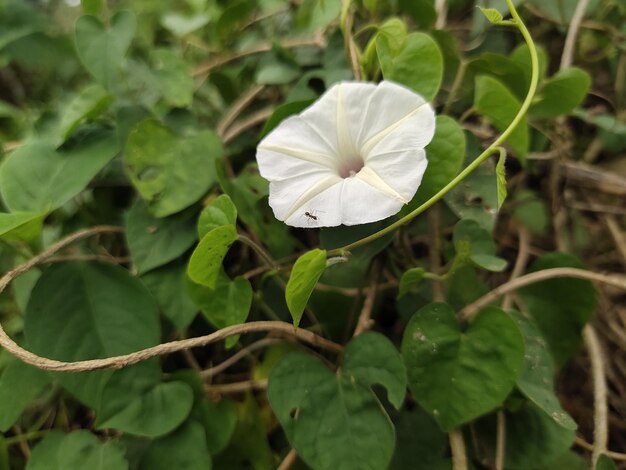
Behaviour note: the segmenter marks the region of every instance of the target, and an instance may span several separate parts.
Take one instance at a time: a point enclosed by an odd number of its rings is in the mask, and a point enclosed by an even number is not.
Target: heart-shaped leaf
[[[147,119],[135,126],[128,136],[125,151],[126,167],[132,182],[143,199],[148,202],[151,212],[157,217],[164,217],[178,212],[199,200],[216,180],[215,169],[215,159],[221,157],[222,149],[220,141],[214,132],[207,130],[189,136],[179,137],[153,119]]]
[[[523,364],[524,348],[523,339],[514,321],[500,309],[493,307],[484,308],[473,320],[466,331],[462,332],[451,307],[445,304],[430,304],[418,311],[411,319],[405,330],[402,345],[402,353],[407,369],[410,387],[419,404],[430,413],[444,430],[448,431],[490,411],[502,403],[512,389]]]
[[[44,219],[46,215],[45,213],[21,212],[15,212],[11,213],[0,213],[0,238],[7,240],[19,240],[30,241],[37,237],[41,232]]]
[[[294,323],[297,328],[307,303],[316,284],[326,267],[326,250],[314,249],[300,256],[294,265],[285,291],[286,301]]]
[[[129,11],[119,11],[111,18],[109,30],[105,27],[99,19],[90,15],[81,16],[76,23],[75,37],[78,54],[84,66],[98,82],[109,90],[115,81],[123,58],[132,40],[135,31],[136,23],[135,15]]]
[[[189,278],[196,283],[214,289],[216,285],[222,266],[222,262],[228,250],[237,238],[237,233],[234,225],[226,225],[216,228],[207,233],[202,239],[192,254],[189,263],[187,271]]]
[[[376,469],[387,468],[392,456],[395,439],[393,425],[370,388],[373,384],[382,384],[387,390],[390,401],[396,405],[402,404],[406,383],[406,376],[399,353],[387,339],[376,333],[366,333],[354,339],[345,349],[346,359],[340,372],[334,374],[319,360],[300,352],[289,354],[276,365],[269,378],[268,398],[291,444],[305,462],[313,468],[321,470],[343,468]]]
[[[27,470],[59,470],[85,468],[92,470],[128,470],[129,465],[125,457],[125,448],[118,443],[111,441],[103,443],[94,435],[87,431],[77,431],[67,434],[54,430],[47,434],[43,440],[34,448],[27,465]]]

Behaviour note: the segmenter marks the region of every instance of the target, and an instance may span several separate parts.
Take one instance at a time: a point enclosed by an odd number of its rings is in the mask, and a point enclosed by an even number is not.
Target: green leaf
[[[193,212],[188,211],[179,213],[165,218],[156,218],[151,215],[145,202],[139,198],[126,213],[124,218],[125,224],[125,236],[132,259],[139,273],[144,273],[169,262],[177,258],[187,251],[194,243],[197,237]]]
[[[108,264],[69,262],[55,264],[44,270],[32,291],[24,319],[24,331],[29,349],[41,356],[64,361],[75,361],[122,355],[159,344],[160,330],[155,302],[145,287],[122,268]],[[90,407],[98,407],[102,391],[114,372],[108,370],[74,374],[60,374],[56,376],[63,386]],[[133,371],[129,368],[119,372]],[[51,336],[57,340],[50,341]]]
[[[598,459],[596,463],[595,469],[598,470],[617,470],[617,466],[616,465],[607,455],[603,454],[601,454]]]
[[[491,8],[483,8],[482,6],[478,6],[481,12],[487,19],[491,24],[498,25],[503,21],[503,17],[501,13],[497,9]]]
[[[189,278],[196,283],[210,288],[211,289],[215,288],[222,265],[223,260],[231,245],[236,241],[238,236],[234,225],[225,225],[216,228],[207,233],[201,240],[191,256],[187,271]]]
[[[342,367],[344,376],[363,384],[379,384],[384,386],[387,390],[389,402],[398,410],[405,398],[407,384],[406,371],[401,356],[394,345],[380,333],[366,332],[355,338],[345,350]]]
[[[469,247],[469,259],[478,267],[491,271],[499,272],[505,269],[507,265],[507,261],[496,256],[496,246],[490,233],[484,229],[475,221],[471,219],[463,219],[456,224],[454,229],[453,240],[455,248],[458,254],[467,252],[467,247]]]
[[[259,136],[260,140],[264,137],[281,123],[285,119],[291,116],[299,113],[311,105],[316,100],[312,99],[306,99],[308,100],[294,101],[282,104],[275,109],[270,117],[266,122]]]
[[[195,317],[198,310],[186,291],[187,278],[186,273],[186,262],[181,261],[177,261],[144,274],[141,279],[157,301],[162,312],[173,324],[179,330],[183,330],[188,327]]]
[[[399,354],[384,336],[374,333],[358,336],[346,347],[344,367],[337,374],[333,373],[318,360],[300,352],[288,354],[274,368],[269,378],[268,399],[291,444],[306,463],[316,469],[358,468],[369,469],[387,468],[392,456],[395,438],[393,426],[370,388],[376,382],[387,388],[390,399],[398,405],[402,402],[406,381]]]
[[[158,437],[168,433],[179,426],[188,416],[193,405],[193,392],[190,386],[183,382],[156,383],[151,387],[139,394],[131,393],[129,397],[124,397],[120,409],[114,399],[124,392],[129,376],[113,386],[110,385],[104,392],[104,404],[95,425],[100,429],[111,428],[136,435],[150,437]]]
[[[44,213],[22,212],[15,212],[11,213],[0,213],[0,238],[6,240],[16,240],[31,241],[38,237],[41,233],[43,224],[46,214]]]
[[[398,297],[404,296],[413,286],[417,284],[423,279],[426,272],[423,268],[419,267],[415,267],[408,270],[403,273],[400,280]]]
[[[127,50],[131,43],[136,27],[135,15],[129,11],[118,11],[111,19],[109,28],[107,30],[100,20],[93,16],[85,15],[79,18],[76,23],[75,34],[76,46],[79,57],[85,67],[97,81],[107,89],[111,89],[118,78],[118,72]]]
[[[220,273],[212,289],[196,284],[191,283],[187,286],[190,297],[202,312],[207,320],[217,329],[221,329],[230,326],[244,323],[248,316],[252,301],[253,291],[249,281],[241,276],[232,281],[225,274]],[[238,342],[238,336],[231,336],[226,341],[226,346],[231,347]]]
[[[79,91],[70,102],[66,105],[62,111],[62,117],[59,124],[59,132],[60,142],[65,141],[76,129],[84,120],[98,115],[109,105],[112,99],[104,88],[96,84],[91,84]]]
[[[114,135],[108,132],[99,132],[91,135],[74,147],[56,151],[49,143],[41,142],[27,143],[16,150],[5,159],[0,167],[0,193],[6,206],[10,211],[47,212],[58,208],[82,191],[103,167],[116,155],[118,148]]]
[[[156,79],[156,85],[164,100],[170,105],[176,107],[186,107],[190,105],[193,99],[194,87],[193,79],[187,63],[183,58],[182,55],[174,50],[161,48],[150,51],[150,58],[153,65],[152,71]]]
[[[27,470],[61,470],[85,468],[96,470],[127,470],[129,466],[124,454],[124,447],[112,441],[102,443],[95,435],[83,430],[65,434],[53,429],[34,449],[27,463]]]
[[[42,391],[51,381],[50,377],[43,371],[27,364],[19,360],[14,359],[9,362],[0,375],[0,432],[7,432],[15,423],[21,414],[32,401],[39,396]]]
[[[502,132],[508,127],[515,117],[521,107],[521,103],[509,90],[509,89],[498,80],[486,75],[476,77],[474,106],[476,107],[477,111],[489,118],[498,131]],[[528,151],[529,142],[528,127],[526,123],[526,118],[523,118],[511,134],[507,140],[511,148],[517,157],[523,162]]]
[[[426,148],[426,154],[428,161],[428,166],[416,194],[408,206],[411,208],[416,208],[433,196],[454,178],[460,171],[466,152],[466,140],[462,129],[453,118],[440,114],[436,119],[435,133],[433,139]]]
[[[227,397],[223,397],[216,403],[211,397],[207,397],[201,387],[201,399],[192,412],[192,414],[204,427],[208,449],[211,455],[216,455],[223,451],[230,442],[237,425],[237,410],[234,402]]]
[[[548,344],[557,367],[560,368],[578,350],[581,340],[581,333],[584,326],[590,319],[595,309],[596,303],[594,288],[590,281],[570,278],[555,278],[525,286],[518,291],[526,311],[532,316]],[[549,253],[539,258],[532,264],[530,272],[535,272],[550,268],[567,267],[584,268],[583,264],[573,255],[560,253]]]
[[[401,50],[395,54],[393,50],[393,44],[385,36],[377,36],[376,46],[382,72],[385,79],[394,81],[410,88],[423,96],[427,101],[431,101],[436,95],[441,85],[443,74],[443,57],[438,45],[430,36],[424,33],[415,32],[408,35]]]
[[[474,318],[466,331],[461,332],[453,310],[447,304],[430,304],[418,311],[411,319],[406,328],[402,343],[402,353],[407,369],[410,387],[416,399],[424,409],[431,413],[443,430],[448,431],[492,410],[502,403],[512,389],[523,364],[524,348],[523,339],[515,323],[500,309],[493,307],[485,308]]]
[[[152,442],[143,456],[139,468],[141,470],[168,470],[175,469],[198,470],[210,470],[212,466],[211,458],[207,446],[204,429],[197,421],[189,421],[174,432]]]
[[[126,168],[132,182],[143,199],[147,201],[151,211],[157,217],[164,217],[178,212],[199,200],[215,182],[216,178],[214,167],[216,158],[220,158],[222,153],[221,143],[214,132],[207,130],[184,137],[179,137],[153,119],[148,119],[139,123],[129,134],[125,150]]]
[[[207,233],[216,228],[225,225],[235,225],[237,220],[237,209],[229,196],[224,194],[210,200],[199,216],[197,226],[197,231],[200,238],[204,237]]]
[[[304,254],[298,258],[292,269],[291,274],[286,287],[285,294],[286,301],[293,320],[294,326],[297,327],[310,297],[316,284],[326,267],[326,250],[314,249]]]
[[[531,107],[529,111],[530,117],[534,119],[549,119],[569,113],[583,101],[589,89],[591,82],[591,78],[588,72],[576,67],[571,67],[558,72],[548,80],[545,83],[541,89],[535,102]]]
[[[516,191],[513,205],[514,209],[513,216],[533,234],[541,235],[545,235],[550,224],[550,219],[548,214],[548,210],[546,206],[546,202],[535,193],[527,190]]]
[[[524,338],[526,352],[524,359],[524,365],[516,383],[521,392],[539,408],[558,424],[567,429],[575,430],[577,426],[573,419],[563,410],[554,391],[554,385],[555,367],[546,343],[536,325],[531,319],[516,311],[510,311],[509,314],[517,324]]]
[[[499,156],[495,171],[496,171],[497,190],[498,204],[498,209],[500,209],[504,202],[507,196],[506,170],[505,166],[506,160],[506,150],[500,146],[499,151]]]

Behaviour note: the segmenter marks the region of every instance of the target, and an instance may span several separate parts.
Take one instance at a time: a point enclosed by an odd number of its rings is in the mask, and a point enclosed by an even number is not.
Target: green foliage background
[[[592,393],[579,394],[582,333],[598,306],[591,281],[562,277],[529,284],[503,302],[499,299],[467,317],[468,306],[513,276],[561,267],[623,272],[624,264],[612,247],[594,207],[622,208],[612,223],[623,224],[626,81],[626,6],[619,0],[590,0],[573,52],[574,66],[559,64],[578,1],[514,1],[537,44],[540,85],[528,111],[497,156],[490,158],[427,212],[399,229],[362,246],[358,241],[386,227],[430,199],[488,146],[516,117],[531,85],[530,51],[515,26],[507,23],[506,1],[449,0],[438,13],[433,0],[355,0],[343,11],[340,1],[237,0],[118,1],[0,0],[0,198],[0,265],[6,273],[78,230],[100,226],[99,235],[73,244],[16,278],[0,296],[2,328],[20,345],[42,357],[70,362],[117,356],[235,326],[225,341],[153,358],[123,368],[71,373],[39,370],[0,350],[0,469],[286,469],[445,469],[454,466],[447,432],[463,439],[471,468],[550,469],[590,468],[590,453],[574,445],[575,438],[593,440]],[[336,82],[354,79],[355,72],[371,81],[394,80],[430,99],[437,112],[436,135],[426,150],[430,164],[416,196],[399,215],[370,225],[321,229],[291,229],[275,219],[267,203],[268,185],[257,173],[255,145],[285,117],[300,112]],[[333,342],[298,343],[289,322]],[[247,333],[236,325],[270,321],[266,332]],[[602,292],[604,311],[620,304],[620,294]],[[616,432],[608,443],[613,450],[626,452],[626,440]],[[610,411],[616,421],[625,419],[620,395]],[[617,468],[606,455],[595,468]],[[592,208],[591,212],[572,209],[572,201]],[[355,241],[360,245],[347,254],[340,248]],[[358,53],[356,64],[350,60],[350,41]],[[505,435],[505,453],[496,450]]]

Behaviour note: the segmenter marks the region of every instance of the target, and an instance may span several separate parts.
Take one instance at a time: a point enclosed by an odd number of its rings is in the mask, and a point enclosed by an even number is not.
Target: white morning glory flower
[[[359,82],[343,82],[333,86],[308,108],[298,115],[287,118],[260,142],[256,156],[260,173],[269,183],[269,203],[277,219],[296,227],[314,227],[364,224],[380,220],[395,214],[412,199],[420,184],[427,165],[425,147],[432,139],[435,127],[435,116],[432,107],[418,94],[394,82],[384,81],[379,84]]]

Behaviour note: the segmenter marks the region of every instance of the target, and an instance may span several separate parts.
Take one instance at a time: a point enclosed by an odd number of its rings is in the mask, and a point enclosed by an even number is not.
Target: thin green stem
[[[399,227],[409,222],[432,206],[470,174],[490,156],[505,142],[522,120],[530,106],[536,92],[538,80],[538,62],[537,51],[531,35],[519,16],[511,0],[506,0],[514,22],[523,36],[529,48],[531,60],[531,81],[527,95],[518,113],[503,133],[471,163],[443,188],[423,204],[408,214],[387,227],[365,238],[328,252],[328,256],[344,255],[349,251],[375,240],[393,231]]]
[[[31,440],[38,439],[45,436],[49,431],[45,430],[36,430],[38,431],[33,431],[21,434],[17,436],[6,438],[4,442],[7,447],[26,441]]]

